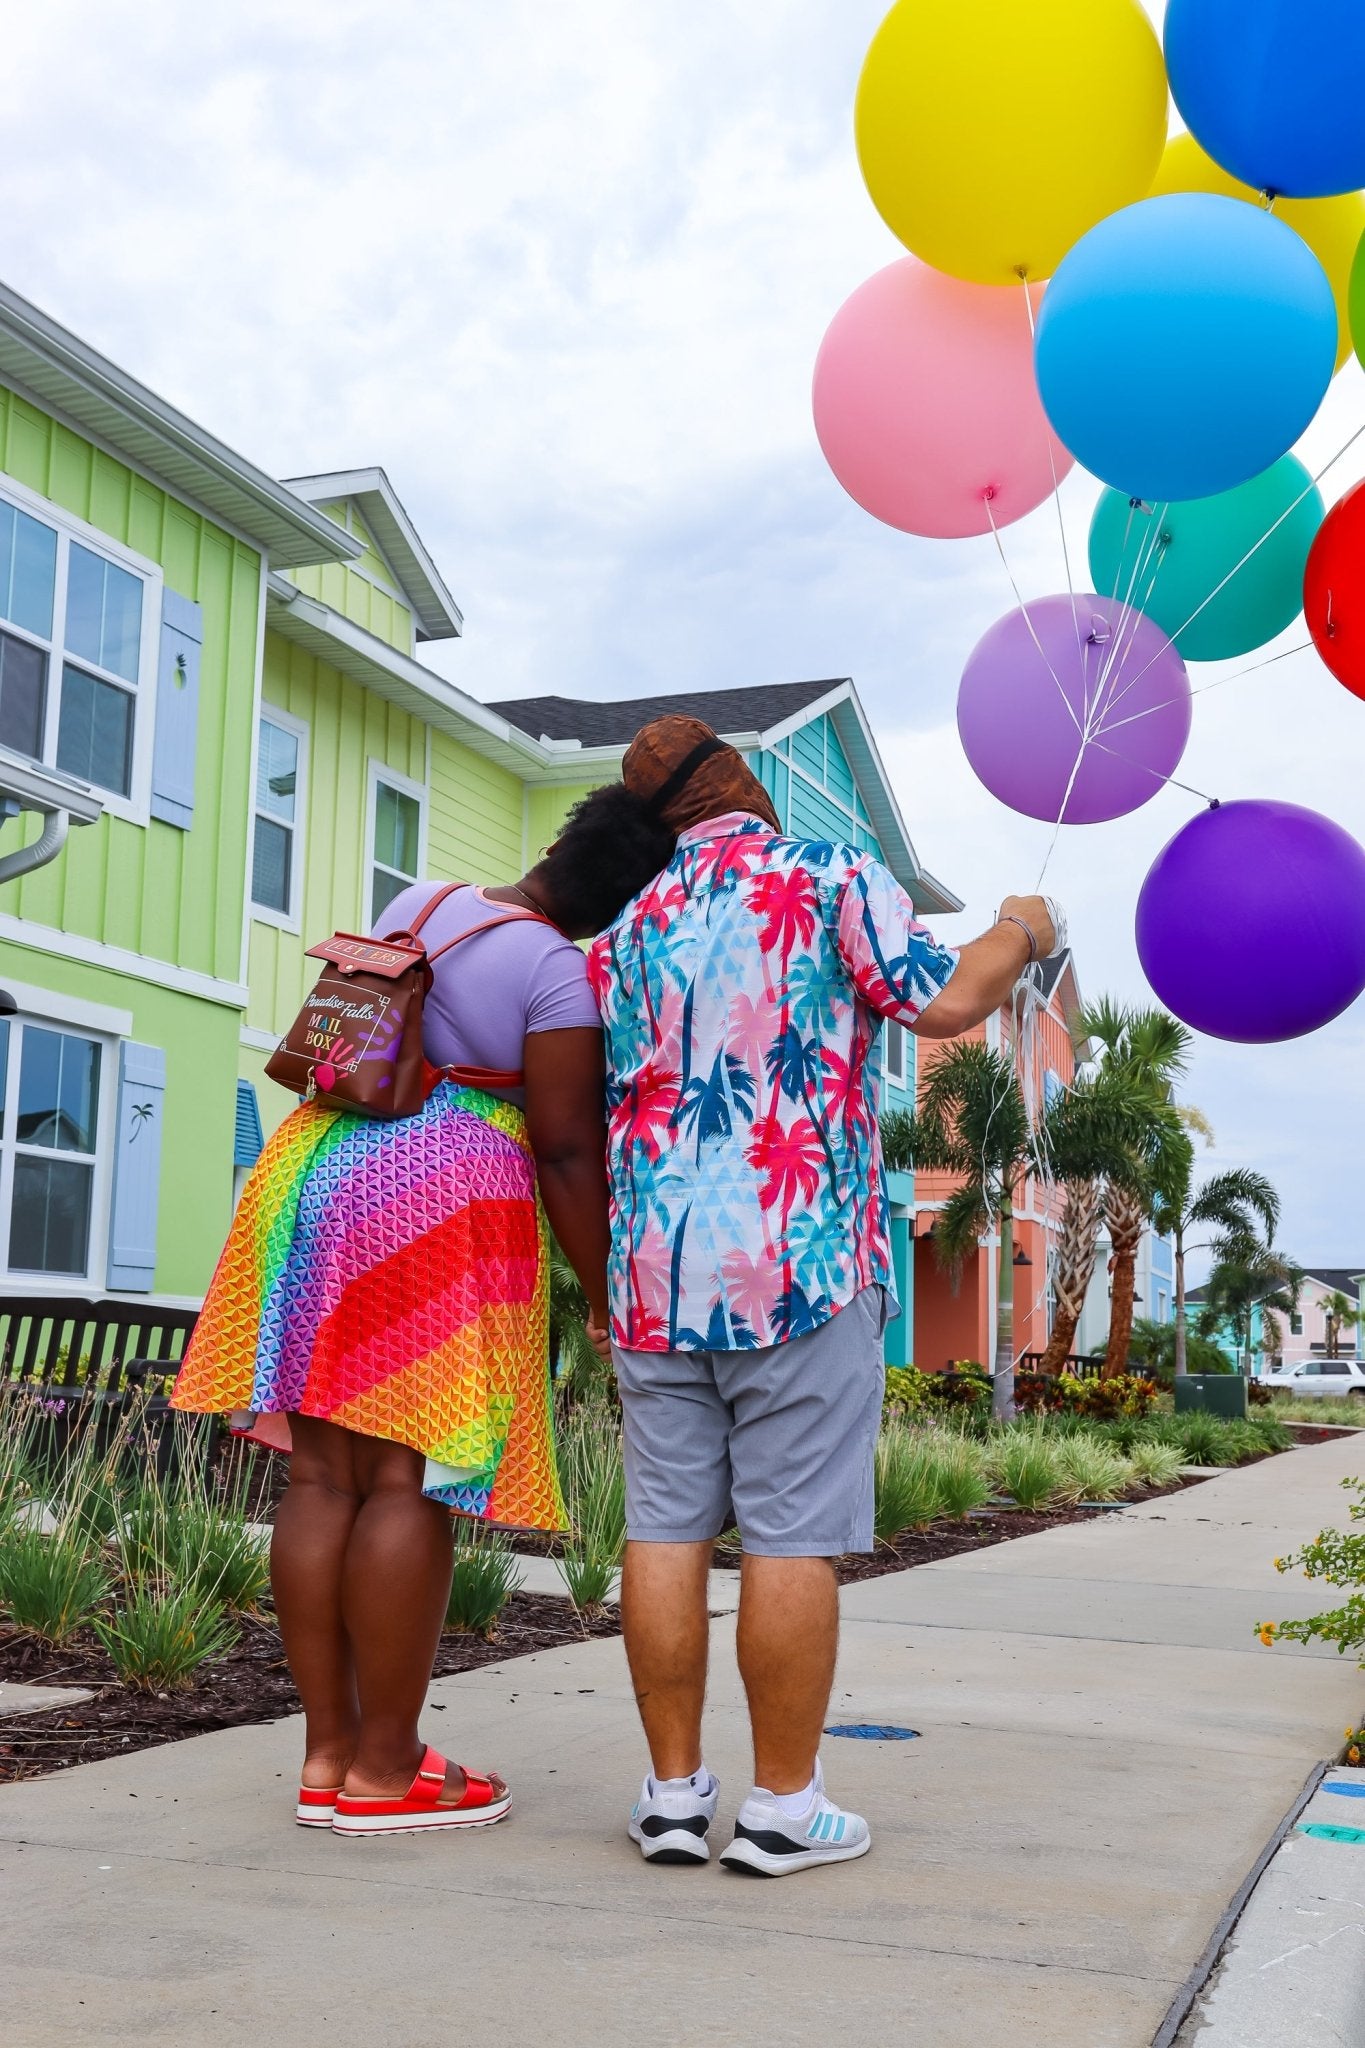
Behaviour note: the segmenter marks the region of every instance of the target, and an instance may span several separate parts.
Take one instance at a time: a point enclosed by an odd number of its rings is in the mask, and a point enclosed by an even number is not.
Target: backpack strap
[[[411,935],[415,936],[442,902],[460,889],[471,886],[462,882],[452,882],[439,887],[426,904],[410,922],[408,930]]]
[[[508,906],[502,914],[490,917],[456,935],[427,955],[428,966],[458,945],[492,928],[517,922],[536,922],[547,926],[552,930],[557,931],[551,920],[541,913],[521,910]]]

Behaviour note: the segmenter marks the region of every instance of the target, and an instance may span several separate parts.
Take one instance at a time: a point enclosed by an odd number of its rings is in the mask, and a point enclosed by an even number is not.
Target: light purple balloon
[[[1192,713],[1186,666],[1159,626],[1118,600],[1080,592],[1038,599],[998,620],[979,641],[964,669],[958,698],[958,725],[963,747],[978,778],[997,798],[1020,813],[1050,822],[1093,824],[1127,814],[1149,801],[1178,766],[1188,739]]]

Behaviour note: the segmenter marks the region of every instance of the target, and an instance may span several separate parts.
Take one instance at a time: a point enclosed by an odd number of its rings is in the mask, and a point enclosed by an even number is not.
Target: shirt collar
[[[762,834],[771,838],[775,836],[767,821],[748,811],[733,811],[701,822],[678,833],[677,843],[678,847],[691,846],[740,833]]]

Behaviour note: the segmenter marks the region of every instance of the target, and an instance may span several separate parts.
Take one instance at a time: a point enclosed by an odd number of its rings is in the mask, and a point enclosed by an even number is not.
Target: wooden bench
[[[1083,1379],[1101,1377],[1104,1357],[1097,1355],[1072,1354],[1064,1359],[1060,1369],[1063,1374]],[[1042,1370],[1043,1352],[1028,1352],[1019,1357],[1016,1361],[1016,1371],[1036,1373]]]
[[[133,1302],[0,1294],[0,1389],[9,1396],[27,1393],[42,1400],[52,1421],[51,1446],[55,1454],[88,1419],[96,1428],[98,1440],[112,1440],[131,1391],[142,1390],[146,1398],[140,1421],[158,1477],[165,1478],[172,1465],[174,1440],[170,1426],[169,1387],[197,1319],[196,1312]]]

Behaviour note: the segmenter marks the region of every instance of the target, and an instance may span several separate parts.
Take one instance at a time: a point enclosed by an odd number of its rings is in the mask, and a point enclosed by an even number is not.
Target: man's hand
[[[1013,917],[1023,922],[1033,934],[1039,959],[1048,959],[1057,945],[1057,935],[1046,898],[1040,895],[1006,896],[1000,907],[999,918]]]
[[[599,1322],[596,1316],[590,1313],[586,1321],[587,1334],[599,1357],[606,1363],[611,1363],[611,1346],[609,1330],[605,1314]]]

